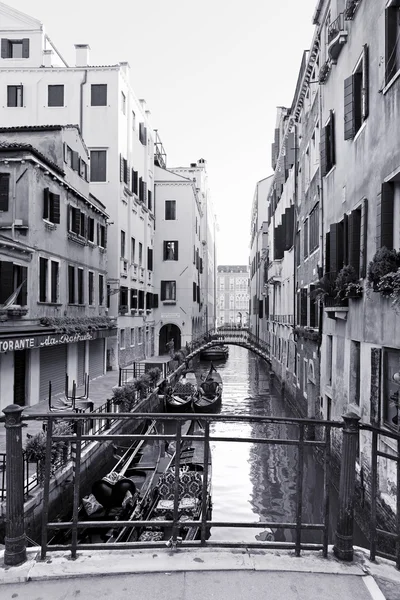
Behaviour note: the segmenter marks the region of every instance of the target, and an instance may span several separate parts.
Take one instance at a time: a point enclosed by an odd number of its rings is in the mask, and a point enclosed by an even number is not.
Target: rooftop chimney
[[[76,66],[79,67],[85,67],[89,65],[89,56],[90,46],[87,44],[75,44],[76,54]]]
[[[53,50],[49,49],[43,51],[43,66],[46,67],[52,67],[53,54]]]

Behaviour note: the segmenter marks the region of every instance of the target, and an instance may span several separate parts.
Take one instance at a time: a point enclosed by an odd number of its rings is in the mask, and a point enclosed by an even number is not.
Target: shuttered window
[[[126,159],[121,155],[120,156],[120,181],[123,182],[128,185],[128,163]]]
[[[309,249],[310,253],[317,249],[319,245],[319,204],[318,202],[311,212],[309,216]]]
[[[144,290],[139,290],[138,293],[138,305],[139,309],[144,309]]]
[[[308,300],[308,296],[307,289],[303,288],[300,291],[300,325],[303,326],[307,326]]]
[[[39,259],[39,301],[49,303],[58,303],[59,297],[59,262],[41,257]]]
[[[94,274],[91,270],[88,273],[88,301],[89,305],[93,305],[94,303]]]
[[[400,5],[398,0],[393,0],[390,5],[385,11],[385,81],[387,85],[390,82],[400,68],[400,46],[399,42],[400,28]]]
[[[138,291],[135,289],[131,289],[130,292],[130,308],[133,310],[137,310],[138,308]]]
[[[143,245],[140,241],[139,243],[139,266],[142,266],[143,260]]]
[[[360,241],[360,277],[365,277],[367,270],[367,237],[368,215],[368,200],[364,199],[361,209],[361,218]]]
[[[300,237],[300,232],[299,230],[296,234],[296,265],[297,267],[300,266],[301,260],[301,256]]]
[[[91,84],[91,106],[107,106],[107,84]]]
[[[7,173],[0,173],[0,212],[7,212],[9,209],[9,197],[10,179],[10,175]]]
[[[121,241],[120,256],[121,258],[125,258],[126,246],[126,236],[125,231],[121,230],[121,234],[120,243]]]
[[[393,249],[393,232],[394,210],[394,183],[386,182],[382,184],[381,191],[377,199],[377,248],[385,247],[389,249]]]
[[[95,226],[94,218],[88,217],[87,220],[87,240],[94,243],[95,235],[94,230],[95,232],[95,229],[94,224]]]
[[[106,226],[99,224],[97,226],[97,242],[99,247],[106,248],[107,246],[107,230]]]
[[[11,85],[7,87],[7,107],[23,107],[23,85]]]
[[[159,304],[158,301],[159,297],[158,299],[158,294],[153,294],[153,308],[158,308]]]
[[[196,288],[196,284],[197,283],[193,282],[193,302],[196,302],[197,296]]]
[[[25,58],[29,58],[29,54],[30,42],[29,38],[26,38],[18,40],[13,40],[2,38],[1,43],[1,58],[18,58],[16,59]]]
[[[107,178],[107,150],[92,150],[90,154],[90,182],[106,182]]]
[[[47,289],[48,267],[48,259],[41,257],[39,259],[39,302],[47,302]]]
[[[352,266],[355,270],[357,277],[360,277],[360,261],[361,239],[361,207],[350,214],[348,220],[348,264]]]
[[[151,292],[147,292],[146,295],[146,310],[151,310],[153,307],[153,295]]]
[[[325,176],[332,168],[336,164],[335,149],[335,116],[333,111],[331,109],[329,119],[325,127],[322,128],[321,133],[320,143],[321,165],[322,176]]]
[[[146,146],[147,144],[147,129],[142,121],[140,124],[139,122],[139,139],[142,144],[142,145]]]
[[[303,233],[303,242],[304,254],[304,258],[307,258],[309,253],[309,223],[307,218],[304,222]]]
[[[133,168],[132,171],[132,192],[137,195],[138,195],[139,192],[138,187],[138,171],[135,171]]]
[[[60,195],[50,192],[49,188],[44,188],[43,213],[43,218],[50,222],[54,224],[60,224]]]
[[[48,107],[64,107],[64,85],[48,85]]]
[[[99,300],[99,304],[101,307],[104,303],[104,275],[99,274],[98,279],[98,284]]]
[[[347,239],[345,243],[344,234],[344,222],[342,221],[339,223],[331,224],[330,229],[329,235],[330,245],[329,255],[330,263],[330,272],[336,274],[343,268],[344,252],[344,245],[347,241]]]
[[[152,197],[152,193],[149,189],[148,192],[148,205],[147,205],[149,210],[152,211],[153,209]]]
[[[147,268],[149,271],[153,271],[153,250],[150,248],[148,248],[147,251]]]
[[[315,292],[316,286],[311,283],[309,290],[309,326],[313,328],[318,327],[318,315],[319,305],[317,300],[315,296]]]
[[[79,267],[77,271],[78,279],[78,304],[83,305],[84,303],[84,270],[80,268]]]
[[[344,81],[344,140],[353,139],[359,130],[362,124],[368,116],[369,110],[369,54],[368,45],[364,45],[362,57],[353,74]]]
[[[70,265],[68,267],[68,300],[69,304],[74,304],[75,302],[75,267]]]

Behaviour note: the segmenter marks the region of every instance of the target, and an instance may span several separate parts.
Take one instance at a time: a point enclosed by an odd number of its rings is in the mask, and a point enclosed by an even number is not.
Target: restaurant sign
[[[48,347],[63,344],[74,343],[94,339],[95,336],[91,333],[84,334],[74,334],[70,335],[66,334],[56,334],[35,336],[31,337],[11,338],[0,339],[0,354],[9,351],[14,351],[44,347]]]

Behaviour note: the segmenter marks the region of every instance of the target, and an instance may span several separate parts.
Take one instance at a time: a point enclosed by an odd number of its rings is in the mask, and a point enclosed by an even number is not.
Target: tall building
[[[250,321],[249,306],[249,269],[247,265],[219,265],[217,268],[217,326],[229,324],[248,326]]]
[[[267,270],[269,261],[268,244],[267,200],[272,180],[272,175],[258,182],[255,191],[253,200],[251,222],[250,261],[250,299],[251,305],[249,326],[252,333],[261,339],[267,342],[267,328],[265,327],[266,321],[263,317],[264,311],[268,311],[267,276]]]
[[[49,398],[49,381],[52,397],[64,391],[66,372],[70,383],[83,384],[86,373],[92,379],[105,373],[107,349],[116,339],[116,327],[106,318],[107,236],[107,215],[104,205],[90,193],[87,179],[88,151],[76,126],[0,128],[0,389],[1,409],[13,402],[22,406],[35,404]]]
[[[75,65],[69,66],[47,34],[41,22],[0,2],[0,36],[1,40],[0,85],[5,100],[0,105],[0,124],[11,126],[77,124],[88,148],[90,192],[105,205],[110,216],[108,234],[110,241],[108,252],[108,314],[118,317],[119,343],[109,344],[107,361],[111,365],[127,365],[154,353],[154,322],[152,306],[158,302],[153,296],[154,196],[154,134],[150,122],[150,113],[144,100],[138,100],[132,89],[129,63],[124,62],[107,66],[96,66],[90,63],[89,45],[77,44]]]

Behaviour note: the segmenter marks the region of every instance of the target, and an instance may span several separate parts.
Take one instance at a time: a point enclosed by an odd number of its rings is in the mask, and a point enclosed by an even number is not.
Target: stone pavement
[[[139,600],[203,600],[208,599],[229,600],[332,600],[356,598],[360,600],[400,600],[400,574],[389,561],[378,559],[375,564],[369,561],[365,550],[357,549],[353,563],[341,563],[333,556],[331,547],[327,560],[319,553],[303,552],[301,557],[297,558],[289,551],[208,548],[180,549],[172,553],[169,549],[90,551],[79,552],[76,561],[71,561],[69,552],[51,552],[44,563],[36,560],[38,549],[30,548],[28,562],[18,567],[0,567],[0,597],[4,600],[16,598],[20,600],[80,598],[84,600],[107,598],[118,600],[134,597]],[[380,587],[382,579],[390,583],[391,589]]]
[[[109,371],[104,375],[96,379],[90,381],[89,390],[89,398],[94,404],[94,409],[105,403],[107,399],[112,398],[112,388],[118,384],[119,371]],[[49,412],[48,400],[30,406],[24,407],[24,414],[36,414],[45,413]],[[34,421],[29,421],[24,429],[24,442],[27,434],[34,435],[41,430],[43,422],[39,419]],[[6,453],[6,440],[4,423],[0,423],[0,453]],[[64,394],[53,399],[52,403],[56,406],[64,396]],[[84,391],[83,387],[77,389],[77,396],[81,395]]]

